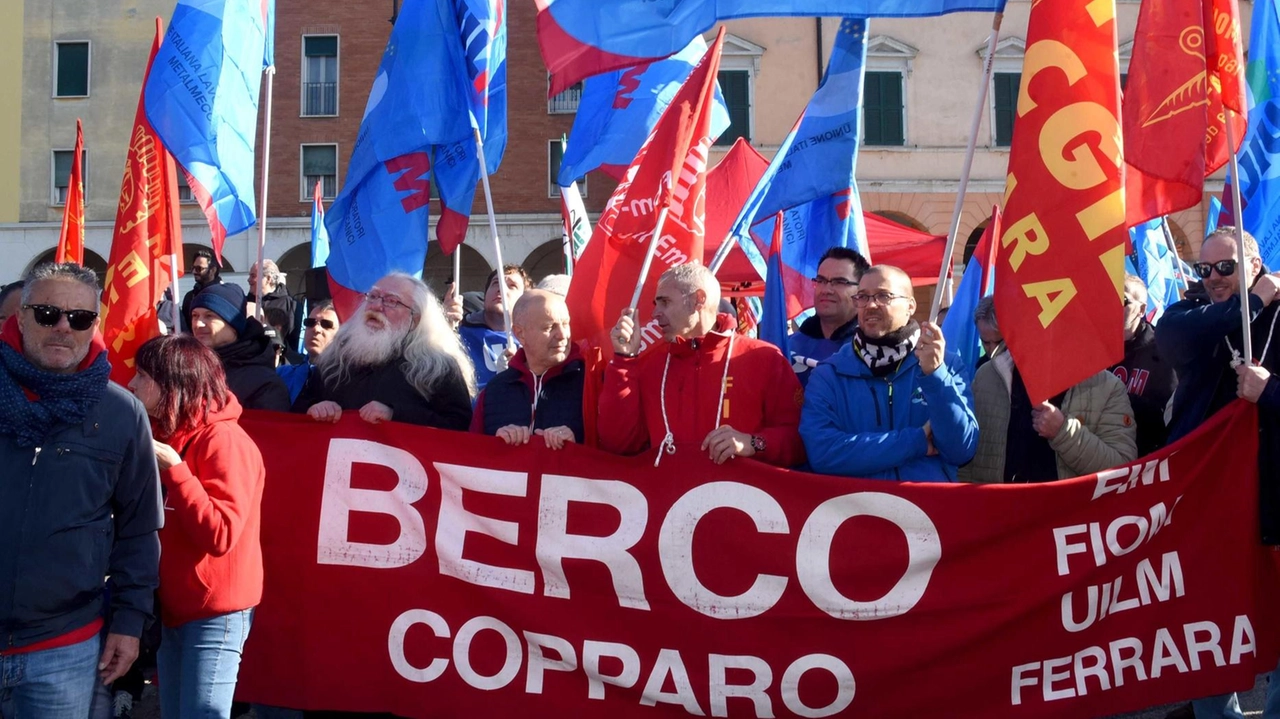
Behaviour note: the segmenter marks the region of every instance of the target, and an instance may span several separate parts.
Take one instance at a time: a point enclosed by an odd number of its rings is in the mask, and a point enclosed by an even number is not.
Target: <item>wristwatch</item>
[[[750,441],[751,446],[756,453],[764,452],[766,448],[766,443],[764,438],[759,435],[752,435]]]

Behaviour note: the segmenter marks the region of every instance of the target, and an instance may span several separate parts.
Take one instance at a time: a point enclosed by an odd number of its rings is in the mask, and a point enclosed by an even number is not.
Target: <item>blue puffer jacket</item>
[[[807,388],[799,427],[811,467],[817,473],[865,478],[939,482],[956,480],[958,466],[969,462],[976,452],[978,431],[970,389],[950,367],[958,365],[958,356],[949,352],[941,365],[932,375],[924,375],[914,354],[909,355],[894,373],[878,379],[855,353],[852,344],[847,344],[812,372]],[[928,444],[922,427],[929,421],[938,455],[927,456]]]

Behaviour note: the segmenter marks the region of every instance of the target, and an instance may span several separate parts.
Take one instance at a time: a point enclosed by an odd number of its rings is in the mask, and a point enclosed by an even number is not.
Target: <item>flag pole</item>
[[[572,241],[568,231],[568,224],[569,218],[562,213],[562,250],[564,254],[565,266],[566,275],[572,277],[573,272],[573,262]]]
[[[461,300],[460,275],[461,269],[461,243],[459,246],[454,248],[453,257],[453,291],[455,297]]]
[[[263,304],[260,290],[262,277],[267,230],[266,226],[270,151],[273,102],[273,81],[275,73],[274,64],[265,68],[266,80],[266,98],[264,127],[260,208],[258,220],[258,242],[256,258],[259,282],[257,287],[250,288],[256,300],[254,315],[259,322],[263,321],[264,315]]]
[[[1171,254],[1173,264],[1178,287],[1179,299],[1182,299],[1187,289],[1187,281],[1182,269],[1181,261],[1168,225],[1168,219],[1166,216],[1162,221],[1161,225],[1166,244]]]
[[[654,229],[629,306],[634,316],[639,304],[640,298],[648,276],[667,219],[669,208],[669,199],[659,212]],[[669,192],[663,192],[663,196],[669,197]]]
[[[979,129],[986,102],[988,88],[992,80],[994,57],[1003,17],[1003,12],[996,12],[993,16],[992,27],[988,42],[983,77],[972,121],[950,227],[929,316],[929,322],[936,322],[941,306],[942,294],[941,289],[948,278],[963,211],[963,206],[970,177]]]
[[[511,350],[514,346],[512,331],[511,307],[509,303],[505,279],[504,263],[502,255],[486,162],[484,153],[482,136],[478,126],[473,124],[473,132],[476,142],[478,161],[480,165],[480,172],[488,215],[491,234],[494,244],[500,294],[503,306],[504,328],[507,340],[507,348]],[[460,267],[460,247],[455,249],[455,273]]]
[[[1245,366],[1252,366],[1253,362],[1249,292],[1249,281],[1245,251],[1242,220],[1243,215],[1239,181],[1231,182],[1237,254],[1239,271],[1236,273],[1239,279],[1240,301],[1242,325],[1242,356]],[[1237,156],[1234,150],[1236,146],[1233,127],[1231,120],[1232,110],[1224,107],[1225,120],[1230,161],[1231,178],[1236,179],[1240,178]]]
[[[178,254],[175,248],[169,255],[170,262],[171,284],[171,289],[173,297],[171,316],[172,328],[171,334],[178,334],[182,332],[180,316],[180,307],[182,300],[180,292],[178,258]]]
[[[725,238],[717,250],[708,268],[714,276],[726,260],[733,244],[736,244],[736,239],[732,235]]]

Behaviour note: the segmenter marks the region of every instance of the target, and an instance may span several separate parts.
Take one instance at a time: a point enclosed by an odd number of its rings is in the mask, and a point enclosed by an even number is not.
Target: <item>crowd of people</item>
[[[1146,318],[1146,287],[1131,276],[1124,285],[1125,360],[1046,401],[1032,403],[988,297],[972,317],[986,352],[971,380],[936,323],[918,320],[911,277],[897,267],[871,264],[851,249],[832,248],[813,277],[814,314],[795,330],[787,357],[772,345],[739,333],[712,272],[695,262],[662,273],[651,312],[624,311],[610,333],[609,358],[576,342],[561,277],[536,286],[518,265],[492,272],[481,297],[436,296],[421,279],[397,272],[377,281],[351,316],[341,319],[330,301],[311,304],[304,319],[274,262],[253,268],[248,291],[223,281],[211,256],[197,253],[190,268],[197,285],[180,301],[177,330],[141,346],[128,389],[109,383],[107,353],[98,330],[99,287],[95,274],[74,264],[47,264],[0,292],[0,461],[8,470],[0,495],[0,561],[0,677],[0,716],[72,719],[117,715],[141,685],[127,678],[146,643],[143,632],[158,615],[162,717],[232,716],[238,664],[262,592],[261,501],[267,481],[261,452],[237,422],[243,410],[293,411],[329,423],[351,412],[367,423],[396,422],[491,435],[511,446],[539,442],[556,451],[575,443],[654,462],[685,452],[721,464],[742,458],[829,475],[920,482],[1032,483],[1073,477],[1123,465],[1186,435],[1238,396],[1261,408],[1262,542],[1280,543],[1280,384],[1270,375],[1280,368],[1273,346],[1280,278],[1263,267],[1251,236],[1241,262],[1229,227],[1208,236],[1194,270],[1199,279],[1153,328]],[[1241,716],[1234,695],[1196,701],[1198,717]],[[1241,364],[1241,303],[1247,301],[1253,323],[1253,366]],[[655,321],[665,341],[642,353],[641,323]],[[259,718],[302,716],[298,710],[258,706]],[[1247,272],[1252,290],[1242,299],[1237,272]]]

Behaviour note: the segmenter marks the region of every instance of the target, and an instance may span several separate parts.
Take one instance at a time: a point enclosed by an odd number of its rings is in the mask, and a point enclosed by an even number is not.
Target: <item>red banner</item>
[[[130,138],[102,300],[102,330],[112,364],[111,379],[124,386],[134,377],[134,358],[139,347],[148,340],[160,334],[157,304],[172,281],[171,253],[181,252],[181,224],[177,193],[175,163],[147,121],[141,93]],[[163,38],[161,22],[156,19],[156,33],[147,66],[147,75]]]
[[[1123,358],[1122,289],[1127,238],[1119,113],[1119,77],[1114,0],[1041,0],[1032,5],[1006,187],[1003,235],[998,252],[995,298],[999,323],[1033,403],[1041,403]]]
[[[83,174],[83,149],[84,141],[81,121],[78,117],[76,125],[76,137],[67,188],[67,196],[64,203],[64,213],[60,230],[60,237],[55,254],[55,262],[60,263],[69,262],[83,265],[85,229]]]
[[[655,470],[649,457],[619,458],[574,445],[558,453],[532,444],[512,449],[491,438],[346,418],[334,427],[297,416],[249,412],[241,423],[263,445],[268,474],[262,521],[267,580],[240,672],[241,698],[299,708],[394,712],[409,717],[500,716],[805,716],[1090,717],[1250,687],[1256,674],[1276,666],[1276,574],[1271,551],[1257,542],[1256,410],[1239,402],[1195,434],[1138,463],[1093,476],[1042,485],[941,485],[833,478],[789,472],[746,460],[713,466],[695,446],[681,447]]]
[[[1202,200],[1204,179],[1229,161],[1229,153],[1240,146],[1246,130],[1244,70],[1238,0],[1163,0],[1143,3],[1138,20],[1123,107],[1128,225],[1132,226],[1175,211],[1198,205]],[[1228,149],[1226,123],[1231,122],[1237,147]],[[1234,111],[1229,119],[1226,110]]]
[[[652,252],[653,261],[637,306],[637,330],[644,336],[641,352],[663,336],[650,315],[659,276],[667,269],[703,257],[708,152],[712,143],[711,120],[723,34],[723,29],[666,109],[608,202],[594,232],[575,268],[567,300],[576,336],[613,353],[608,334],[632,300],[646,256]],[[658,217],[664,208],[669,210],[660,238],[654,236]]]

